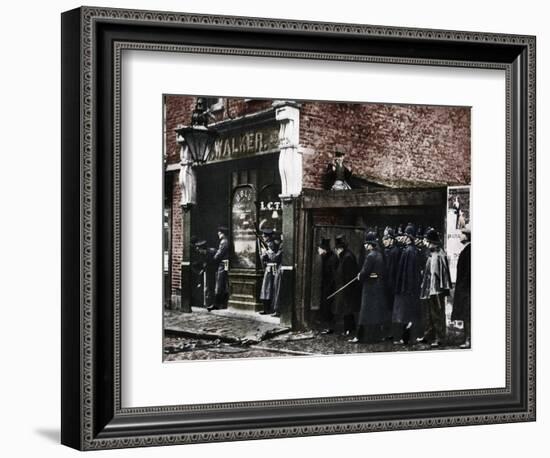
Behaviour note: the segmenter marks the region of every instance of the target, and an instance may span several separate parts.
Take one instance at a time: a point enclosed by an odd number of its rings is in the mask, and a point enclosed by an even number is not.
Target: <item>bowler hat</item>
[[[220,227],[219,225],[217,229],[219,233],[220,232],[221,232],[227,235],[229,231],[229,229],[225,226],[220,225]]]
[[[261,231],[263,235],[269,236],[273,235],[274,230],[271,228],[263,228]]]

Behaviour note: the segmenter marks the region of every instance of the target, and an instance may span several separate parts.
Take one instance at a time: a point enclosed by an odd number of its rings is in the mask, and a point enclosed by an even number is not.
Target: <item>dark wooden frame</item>
[[[82,7],[62,14],[62,443],[78,449],[94,449],[403,429],[535,420],[535,37],[525,36],[234,17]],[[120,78],[116,74],[121,49],[139,49],[342,60],[503,69],[506,73],[507,121],[507,285],[507,379],[506,388],[461,391],[289,400],[123,409],[120,403],[120,258],[120,168],[118,143]]]

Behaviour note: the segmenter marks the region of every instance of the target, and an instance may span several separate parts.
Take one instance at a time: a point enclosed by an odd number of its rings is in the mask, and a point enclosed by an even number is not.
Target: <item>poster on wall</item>
[[[471,191],[470,186],[449,186],[447,192],[447,222],[446,245],[446,250],[449,260],[450,273],[452,283],[456,282],[457,267],[458,257],[464,246],[461,241],[461,231],[467,226],[471,227],[471,214],[470,197]]]

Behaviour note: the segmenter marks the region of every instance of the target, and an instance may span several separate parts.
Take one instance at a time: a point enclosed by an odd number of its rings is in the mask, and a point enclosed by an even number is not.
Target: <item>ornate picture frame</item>
[[[376,431],[528,421],[535,421],[535,133],[535,37],[514,35],[253,18],[83,7],[62,14],[62,444],[84,450]],[[123,50],[140,50],[309,59],[469,68],[501,69],[506,72],[506,286],[506,355],[506,386],[502,388],[328,397],[128,408],[121,404],[121,192],[120,129],[121,54]]]

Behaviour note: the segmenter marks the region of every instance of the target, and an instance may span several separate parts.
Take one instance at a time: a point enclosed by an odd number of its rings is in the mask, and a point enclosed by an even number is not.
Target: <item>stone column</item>
[[[302,156],[299,145],[299,133],[300,125],[299,120],[300,112],[296,102],[273,102],[276,109],[275,116],[276,120],[280,122],[279,137],[279,146],[280,150],[279,163],[279,169],[281,180],[281,197],[297,197],[302,192]]]
[[[180,147],[180,162],[179,183],[181,190],[181,197],[180,204],[182,211],[182,251],[181,274],[181,310],[187,313],[191,312],[192,285],[191,260],[191,248],[190,244],[191,232],[191,218],[192,208],[196,201],[196,177],[190,152],[185,140],[184,136],[177,132],[176,140]]]
[[[282,229],[283,241],[283,257],[281,267],[282,274],[281,279],[280,303],[281,311],[281,324],[296,328],[295,309],[295,301],[296,249],[295,245],[296,223],[295,198],[301,194],[302,188],[302,156],[299,144],[299,119],[300,113],[298,105],[293,102],[279,101],[274,103],[276,120],[280,122],[279,135],[279,146],[280,150],[279,163],[279,170],[281,181],[281,193],[283,225]]]
[[[181,310],[186,313],[191,313],[192,311],[191,307],[192,303],[192,283],[191,260],[191,250],[190,246],[191,230],[191,214],[192,210],[190,208],[184,209],[182,206],[182,251],[181,274]]]
[[[281,322],[282,325],[296,327],[295,312],[295,293],[294,289],[296,284],[295,277],[296,273],[295,264],[295,226],[296,222],[295,217],[295,199],[288,197],[282,197],[282,207],[283,223],[282,227],[283,241],[283,253],[281,267],[280,304]]]

